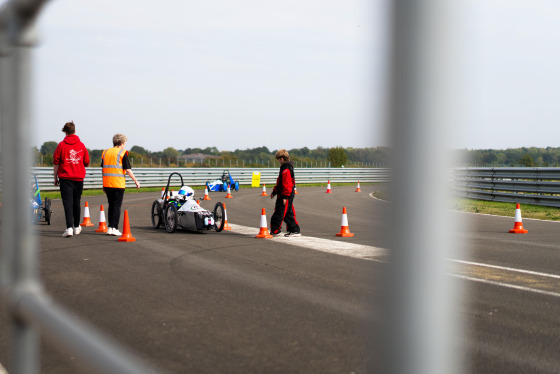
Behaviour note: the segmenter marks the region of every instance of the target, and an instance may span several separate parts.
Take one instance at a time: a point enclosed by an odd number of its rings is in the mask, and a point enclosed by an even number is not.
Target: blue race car
[[[35,174],[32,174],[33,178],[31,182],[31,191],[33,196],[30,200],[32,212],[32,222],[36,223],[40,221],[44,218],[48,225],[52,224],[51,223],[51,216],[52,212],[51,207],[51,199],[45,198],[43,203],[41,198],[40,191],[37,178]]]
[[[234,180],[230,174],[229,170],[224,170],[221,179],[217,179],[216,181],[212,182],[207,181],[206,184],[208,191],[219,192],[226,192],[229,186],[230,190],[239,191],[239,182]]]

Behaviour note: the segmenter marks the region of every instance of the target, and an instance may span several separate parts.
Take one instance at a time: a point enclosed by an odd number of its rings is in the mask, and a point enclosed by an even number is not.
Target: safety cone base
[[[85,227],[93,227],[94,225],[93,223],[89,222],[85,222],[84,224],[84,222],[80,224],[80,226]]]
[[[100,233],[105,233],[109,230],[108,229],[106,226],[103,228],[99,228],[95,230],[95,232]]]
[[[528,233],[528,230],[527,230],[522,227],[518,228],[516,228],[509,230],[509,233],[514,233],[518,234],[521,233],[521,234]]]
[[[272,238],[274,237],[268,232],[268,229],[265,233],[261,232],[257,235],[256,234],[255,238],[263,238],[267,239]]]
[[[355,234],[348,231],[344,232],[344,230],[339,233],[336,233],[336,236],[339,237],[353,237],[354,235]]]

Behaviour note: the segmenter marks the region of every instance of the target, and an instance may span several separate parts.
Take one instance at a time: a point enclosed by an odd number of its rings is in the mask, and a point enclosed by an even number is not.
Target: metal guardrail
[[[315,183],[325,183],[329,181],[333,183],[346,182],[355,183],[359,181],[363,183],[374,182],[389,182],[390,170],[382,168],[295,168],[295,175],[298,184]],[[206,182],[211,182],[221,178],[224,168],[133,168],[134,174],[143,187],[156,187],[165,186],[171,173],[176,172],[181,174],[186,184],[193,186],[204,186]],[[278,168],[233,168],[229,170],[233,179],[241,185],[251,185],[253,172],[260,172],[260,178],[261,184],[275,184],[278,173]],[[36,174],[40,188],[42,191],[57,190],[60,188],[53,185],[53,167],[34,167],[31,171]],[[102,188],[102,182],[101,167],[86,168],[86,176],[84,180],[84,189]],[[127,177],[127,187],[135,186],[131,179]]]
[[[556,207],[560,207],[560,168],[526,168],[462,168],[454,170],[454,189],[455,195],[480,200],[521,203]]]

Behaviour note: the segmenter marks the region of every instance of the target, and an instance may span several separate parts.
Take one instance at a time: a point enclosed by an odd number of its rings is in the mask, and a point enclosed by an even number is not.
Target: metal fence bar
[[[454,191],[455,195],[474,199],[503,202],[522,203],[546,206],[560,207],[560,168],[547,168],[464,168],[456,169],[454,173]]]
[[[52,303],[43,290],[38,277],[38,246],[32,231],[30,209],[21,209],[20,203],[29,200],[28,189],[21,187],[29,185],[29,173],[31,162],[29,134],[33,133],[30,126],[31,48],[34,43],[34,25],[36,16],[46,0],[14,0],[4,4],[0,10],[0,129],[2,157],[2,176],[4,183],[2,191],[2,234],[0,252],[0,301],[5,304],[10,324],[11,360],[9,366],[9,374],[34,374],[40,372],[39,353],[39,331],[45,332],[50,341],[69,350],[91,371],[99,373],[152,373],[156,371],[137,358],[131,357],[121,348],[90,330],[61,308]]]
[[[381,183],[390,182],[390,170],[378,168],[315,168],[303,169],[295,168],[295,175],[298,184],[315,183],[325,183],[329,180],[333,183],[339,183],[343,182],[354,183],[359,182],[366,183],[370,182]],[[133,168],[134,173],[141,185],[145,187],[160,187],[166,185],[169,175],[173,172],[178,172],[183,176],[185,183],[191,186],[204,186],[206,182],[211,182],[221,178],[224,169],[220,168]],[[272,168],[266,169],[254,168],[231,169],[231,174],[234,180],[239,181],[239,185],[251,185],[253,172],[260,172],[260,178],[261,184],[274,184],[278,175],[278,168]],[[36,174],[40,188],[44,191],[57,190],[60,188],[53,185],[53,167],[35,167],[31,171]],[[101,168],[91,168],[86,168],[86,177],[84,181],[84,189],[102,188],[102,181]],[[133,187],[134,183],[127,178],[127,186]]]

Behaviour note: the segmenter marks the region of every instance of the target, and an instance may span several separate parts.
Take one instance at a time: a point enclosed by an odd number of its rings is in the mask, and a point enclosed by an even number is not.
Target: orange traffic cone
[[[230,186],[228,186],[227,191],[227,196],[226,194],[225,198],[233,198],[233,196],[231,194],[230,190]]]
[[[124,212],[124,218],[123,225],[124,227],[122,235],[118,240],[120,242],[135,242],[136,240],[131,234],[129,220],[128,212],[126,209]]]
[[[262,192],[260,196],[268,196],[267,192],[266,191],[266,186],[267,185],[263,184],[263,188]]]
[[[256,238],[273,238],[273,236],[269,233],[267,225],[267,221],[266,217],[265,208],[262,208],[261,218],[260,225],[260,230],[258,234],[257,233]]]
[[[211,200],[211,199],[208,194],[208,189],[209,188],[205,187],[205,195],[203,199],[201,200]]]
[[[326,193],[332,193],[330,183],[330,179],[328,182],[327,189]]]
[[[85,204],[84,213],[84,219],[80,226],[83,226],[90,227],[95,225],[91,222],[90,217],[88,202],[86,200]]]
[[[360,186],[360,182],[358,180],[357,188],[355,192],[361,192]]]
[[[224,208],[224,225],[223,230],[232,230],[231,226],[229,226],[227,219],[227,211],[226,206],[227,205],[223,204]]]
[[[200,204],[200,202],[197,198],[196,202],[199,206]]]
[[[106,233],[108,230],[108,226],[107,228],[105,216],[104,209],[103,205],[100,206],[100,210],[99,227],[94,231],[97,232]]]
[[[165,193],[165,187],[162,187],[161,196],[162,199],[164,199],[165,195],[164,197]]]
[[[342,217],[341,224],[341,232],[336,234],[337,237],[352,237],[355,235],[349,231],[348,220],[347,216],[346,207],[343,207]]]
[[[509,229],[509,233],[528,233],[528,230],[524,229],[522,223],[521,211],[519,202],[516,204],[515,219],[514,228],[510,230]]]
[[[297,191],[297,189],[294,185],[294,192],[295,190],[294,194],[299,194]]]

